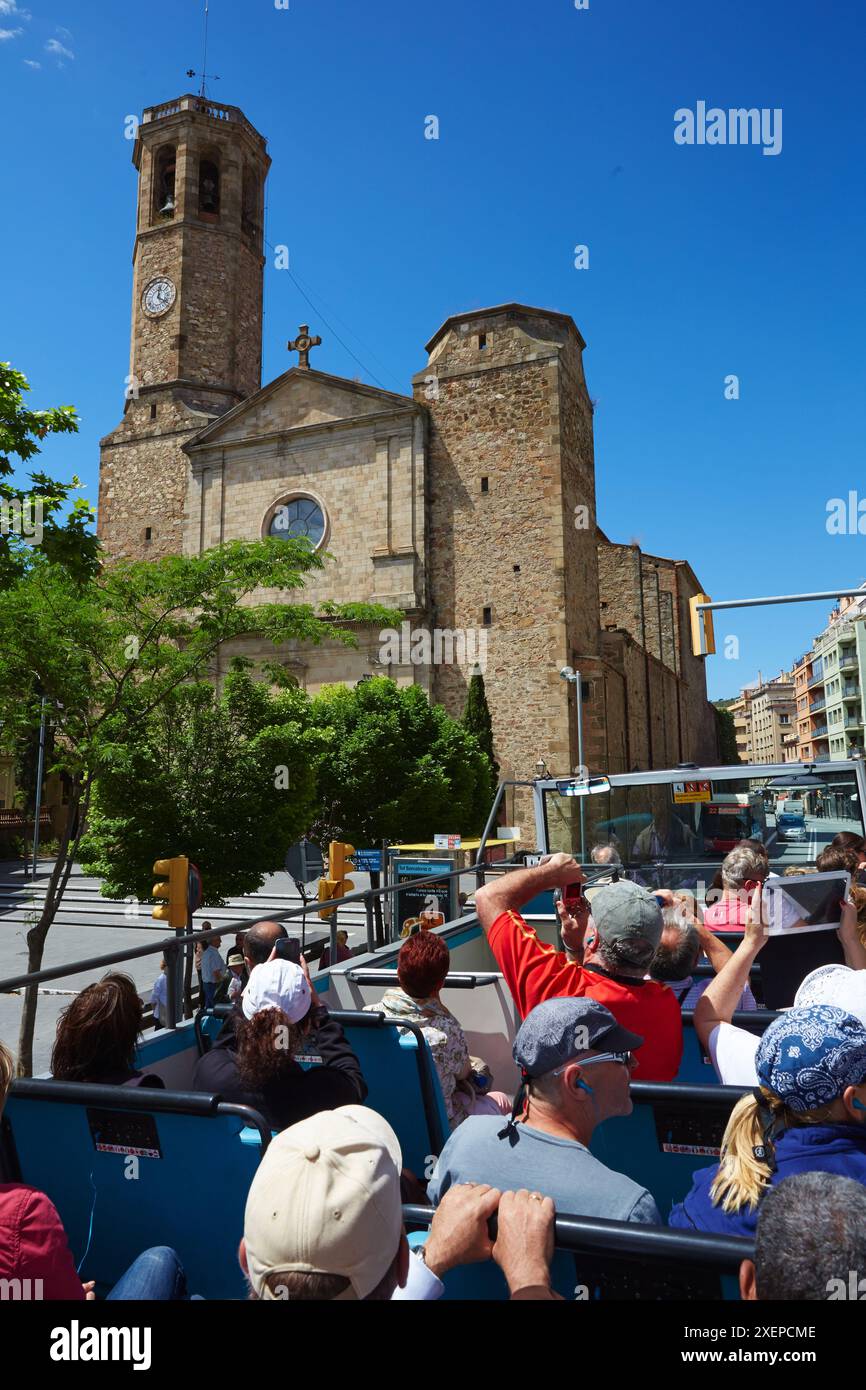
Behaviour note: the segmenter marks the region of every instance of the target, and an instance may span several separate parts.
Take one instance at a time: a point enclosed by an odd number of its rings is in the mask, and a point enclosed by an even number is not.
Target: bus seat
[[[3,1116],[2,1167],[7,1180],[23,1182],[48,1195],[59,1212],[82,1280],[96,1279],[99,1293],[109,1289],[143,1250],[160,1244],[175,1248],[186,1271],[190,1291],[208,1299],[244,1299],[247,1288],[236,1258],[248,1188],[271,1134],[262,1116],[248,1107],[226,1104],[209,1094],[28,1079],[13,1082]],[[258,1140],[252,1146],[240,1139],[245,1126]]]
[[[398,1136],[405,1164],[423,1182],[432,1170],[429,1160],[439,1154],[450,1132],[439,1078],[427,1043],[419,1027],[401,1020],[388,1019],[382,1014],[351,1010],[329,1010],[331,1017],[340,1023],[360,1064],[368,1090],[366,1104],[386,1118]],[[202,1050],[206,1051],[231,1008],[227,1006],[215,1006],[196,1015],[196,1037]],[[305,1069],[316,1064],[314,1035],[310,1035],[309,1052],[300,1063]]]
[[[747,1088],[716,1085],[700,1086],[675,1082],[670,1084],[633,1082],[631,1086],[633,1108],[632,1115],[607,1119],[595,1131],[589,1147],[592,1153],[609,1168],[626,1175],[649,1190],[655,1199],[663,1220],[667,1220],[672,1205],[684,1198],[691,1186],[694,1172],[717,1161],[721,1139],[733,1106]]]
[[[615,1300],[739,1300],[738,1272],[742,1259],[754,1259],[753,1241],[739,1237],[723,1237],[607,1220],[557,1215],[554,1258],[551,1264],[551,1285],[564,1299],[584,1301]],[[444,1300],[506,1300],[508,1295],[505,1279],[493,1260],[451,1270],[444,1276]],[[404,1223],[410,1228],[409,1241],[413,1248],[424,1243],[429,1232],[430,1212],[424,1207],[404,1206]]]
[[[718,1079],[709,1057],[704,1051],[695,1031],[693,1011],[682,1011],[683,1031],[683,1055],[676,1079],[677,1082],[704,1085],[718,1084]],[[778,1013],[766,1010],[736,1011],[732,1016],[731,1022],[735,1025],[760,1036],[774,1019],[778,1017]]]
[[[431,1159],[439,1154],[450,1133],[440,1082],[429,1047],[419,1027],[375,1013],[332,1010],[330,1015],[339,1021],[360,1064],[368,1090],[366,1104],[384,1117],[398,1136],[405,1165],[423,1182],[432,1172]]]

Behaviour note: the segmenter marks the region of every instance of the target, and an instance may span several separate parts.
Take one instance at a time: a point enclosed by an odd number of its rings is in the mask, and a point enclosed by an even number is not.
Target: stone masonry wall
[[[579,533],[572,524],[575,501],[594,503],[591,460],[580,455],[587,442],[586,415],[579,420],[570,402],[582,389],[576,333],[557,316],[512,309],[505,313],[478,313],[447,327],[432,349],[428,368],[414,378],[417,399],[424,401],[430,413],[428,512],[428,565],[433,623],[442,629],[484,629],[484,609],[490,609],[485,683],[493,720],[495,748],[505,776],[532,777],[539,756],[560,775],[570,772],[576,757],[569,688],[558,674],[569,658],[569,642],[591,645],[594,628],[594,531]],[[471,671],[442,665],[433,670],[433,696],[459,717]],[[577,581],[571,591],[565,574],[573,566],[591,597],[579,603]]]

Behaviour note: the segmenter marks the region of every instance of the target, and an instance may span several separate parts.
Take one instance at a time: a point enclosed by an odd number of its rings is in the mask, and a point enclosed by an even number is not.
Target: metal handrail
[[[473,989],[495,984],[504,978],[502,974],[497,972],[455,972],[447,975],[441,988]],[[343,977],[352,983],[368,985],[393,985],[396,980],[396,971],[363,967],[358,969],[346,971]]]
[[[706,1261],[736,1273],[743,1258],[754,1258],[754,1241],[746,1237],[679,1230],[604,1219],[557,1214],[555,1222],[555,1245],[557,1249],[611,1255],[621,1253],[634,1256],[634,1244],[642,1245],[646,1253],[674,1263],[686,1262],[690,1264]],[[416,1204],[403,1205],[403,1223],[410,1227],[424,1228],[429,1226],[434,1214],[434,1208]]]

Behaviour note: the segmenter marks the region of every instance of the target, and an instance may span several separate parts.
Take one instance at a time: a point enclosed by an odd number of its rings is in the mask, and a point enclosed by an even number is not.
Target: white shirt
[[[151,1000],[157,1020],[162,1024],[165,1020],[167,1005],[167,978],[165,972],[160,972],[153,986]]]
[[[440,1298],[444,1291],[444,1285],[413,1249],[409,1264],[409,1271],[406,1284],[403,1288],[397,1287],[391,1297],[391,1301],[432,1301]]]
[[[217,949],[210,944],[202,954],[201,971],[202,979],[204,984],[216,984],[222,977],[225,970],[224,962]]]
[[[712,1030],[709,1039],[709,1050],[711,1061],[722,1084],[732,1085],[755,1086],[760,1085],[755,1066],[755,1059],[761,1037],[724,1021]]]

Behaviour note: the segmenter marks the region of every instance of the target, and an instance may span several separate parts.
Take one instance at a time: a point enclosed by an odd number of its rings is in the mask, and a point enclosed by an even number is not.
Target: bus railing
[[[192,950],[196,944],[229,935],[242,936],[260,922],[275,921],[286,924],[304,916],[311,910],[308,902],[295,907],[267,913],[252,921],[225,924],[200,931],[182,932],[170,937],[162,937],[147,944],[76,959],[65,963],[0,979],[0,994],[15,992],[49,982],[158,954],[166,959],[167,995],[165,1027],[176,1028],[182,1016],[179,966],[186,950]],[[337,963],[336,921],[338,909],[346,904],[359,902],[364,905],[366,918],[367,952],[376,953],[374,910],[375,899],[397,893],[406,888],[406,883],[395,883],[378,887],[358,890],[337,900],[332,900],[330,965]],[[480,865],[468,870],[437,871],[426,877],[411,880],[412,889],[474,873],[480,887],[493,866]],[[453,923],[444,923],[445,927],[459,925],[470,926],[478,920],[471,911]],[[497,864],[497,872],[522,866]],[[391,942],[377,949],[393,949],[396,943]],[[392,975],[384,982],[393,983]]]

